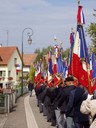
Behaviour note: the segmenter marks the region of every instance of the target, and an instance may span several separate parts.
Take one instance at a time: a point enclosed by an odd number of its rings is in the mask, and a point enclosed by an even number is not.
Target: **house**
[[[5,88],[8,84],[12,85],[15,84],[20,77],[21,73],[21,69],[22,61],[21,56],[17,47],[16,46],[8,47],[10,46],[6,47],[1,46],[0,49],[0,87],[4,87]]]
[[[23,56],[23,60],[24,64],[23,71],[24,76],[26,76],[26,73],[27,75],[30,71],[30,68],[31,66],[35,61],[38,54],[34,53],[35,54],[24,54]]]

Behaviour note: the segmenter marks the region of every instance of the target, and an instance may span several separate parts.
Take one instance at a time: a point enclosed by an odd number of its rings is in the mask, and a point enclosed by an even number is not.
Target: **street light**
[[[23,63],[24,65],[23,60],[23,39],[24,33],[27,29],[28,33],[27,31],[28,40],[28,44],[31,44],[32,42],[31,36],[33,35],[33,29],[32,29],[28,27],[29,28],[25,28],[22,32],[22,67],[21,72],[22,70],[21,83],[21,94],[23,97]]]

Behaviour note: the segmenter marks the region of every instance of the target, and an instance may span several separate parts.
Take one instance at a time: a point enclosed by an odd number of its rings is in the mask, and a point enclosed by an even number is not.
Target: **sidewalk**
[[[8,115],[6,114],[0,114],[0,128],[4,128],[3,127],[7,119]]]
[[[44,116],[42,115],[44,114],[39,112],[39,108],[37,106],[37,101],[35,96],[34,96],[29,99],[29,100],[33,113],[37,123],[38,127],[39,128],[57,128],[52,126],[51,127],[51,122],[47,122],[47,120],[46,116]]]
[[[15,106],[12,112],[8,114],[0,115],[0,128],[57,128],[52,126],[51,127],[51,123],[47,122],[46,116],[43,116],[43,114],[39,112],[39,108],[37,107],[37,103],[35,95],[34,95],[31,97],[27,96],[29,95],[28,94],[24,95],[23,97],[21,97],[17,100],[16,107]]]
[[[17,100],[16,107],[13,108],[13,111],[8,114],[7,119],[3,127],[4,128],[27,128],[27,125],[25,112],[24,103],[24,99],[26,95],[22,97],[21,97]]]

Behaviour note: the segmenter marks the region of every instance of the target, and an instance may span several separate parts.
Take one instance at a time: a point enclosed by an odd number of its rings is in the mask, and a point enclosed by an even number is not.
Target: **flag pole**
[[[71,43],[71,48],[72,60],[72,75],[74,75],[73,70],[73,56],[72,52],[73,52],[72,44]],[[73,33],[73,28],[71,28],[71,32]]]
[[[83,45],[84,54],[85,58],[84,56],[85,59],[87,72],[88,78],[88,90],[90,94],[92,94],[92,90],[91,86],[90,75],[89,77],[90,68],[88,64],[88,59],[86,59],[84,47],[84,44]],[[84,40],[82,41],[84,42]]]
[[[92,94],[91,81],[90,81],[89,71],[90,69],[88,65],[88,62],[87,61],[88,61],[88,59],[85,59],[85,62],[86,62],[87,75],[88,74],[88,92],[91,94]],[[80,0],[78,0],[78,8],[80,6]],[[80,24],[77,22],[78,25],[83,26],[83,24]],[[84,44],[83,44],[83,48],[84,48]],[[84,52],[84,56],[85,56],[85,52]],[[87,58],[85,57],[85,58]],[[83,41],[84,42],[84,41]],[[84,50],[84,49],[83,49]],[[89,69],[89,70],[88,69]]]

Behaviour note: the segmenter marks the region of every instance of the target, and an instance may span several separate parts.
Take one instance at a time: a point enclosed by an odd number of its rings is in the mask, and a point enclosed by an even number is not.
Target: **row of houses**
[[[18,47],[15,46],[9,47],[10,46],[6,47],[1,46],[0,49],[0,87],[6,88],[6,86],[10,84],[10,86],[16,85],[22,76],[21,74],[22,66],[22,58],[19,50]],[[32,62],[33,64],[37,56],[37,54],[24,54],[23,57],[23,62],[24,66],[23,69],[23,73],[26,74],[30,71],[30,66],[31,68]]]

